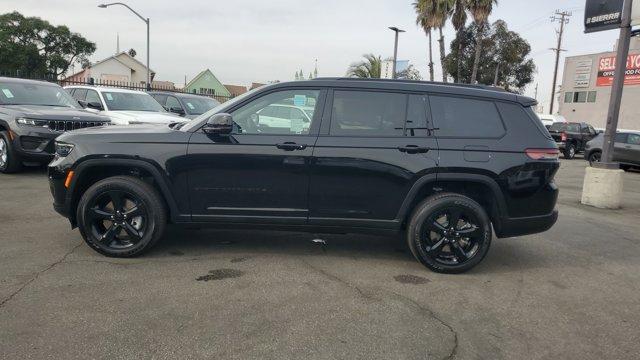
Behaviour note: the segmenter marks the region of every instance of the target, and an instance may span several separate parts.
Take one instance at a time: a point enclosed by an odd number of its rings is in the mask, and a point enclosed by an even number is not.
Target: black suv
[[[403,81],[363,80],[329,78],[264,86],[234,99],[188,123],[166,126],[110,127],[100,131],[82,130],[59,137],[57,158],[48,166],[55,210],[69,218],[92,248],[106,256],[127,257],[138,255],[155,244],[163,234],[166,223],[194,223],[219,227],[258,228],[344,233],[405,234],[413,255],[431,270],[442,272],[462,272],[478,264],[489,250],[493,229],[498,237],[509,237],[546,231],[555,223],[558,189],[552,180],[559,166],[557,146],[531,108],[537,103],[532,99],[486,87]]]
[[[0,173],[10,173],[19,171],[24,162],[48,163],[53,157],[54,149],[53,139],[68,130],[105,125],[110,123],[108,118],[83,110],[77,102],[60,86],[48,82],[0,77]]]

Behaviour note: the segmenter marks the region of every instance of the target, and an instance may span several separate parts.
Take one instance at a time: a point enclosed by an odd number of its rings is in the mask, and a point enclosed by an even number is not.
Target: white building
[[[89,67],[64,79],[64,80],[74,82],[85,82],[92,78],[97,82],[116,81],[146,85],[147,69],[146,65],[131,56],[126,52],[121,52],[93,64]],[[155,74],[152,69],[150,74],[152,82]]]
[[[605,128],[612,86],[616,53],[612,51],[593,54],[567,57],[565,62],[561,92],[558,99],[559,103],[559,114],[564,116],[568,121],[577,122],[587,122],[597,128]],[[640,38],[632,38],[629,54],[620,114],[618,128],[623,129],[640,130]]]

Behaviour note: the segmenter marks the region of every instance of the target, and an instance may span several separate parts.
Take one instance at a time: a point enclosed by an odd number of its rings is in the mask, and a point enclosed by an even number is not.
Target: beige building
[[[562,85],[558,100],[559,104],[559,114],[564,116],[568,121],[587,122],[597,128],[605,128],[606,120],[611,93],[615,63],[616,52],[612,51],[586,55],[567,57],[565,62]],[[627,64],[627,68],[618,128],[623,129],[640,130],[640,37],[632,38]]]
[[[112,81],[142,84],[146,84],[147,68],[144,64],[124,51],[90,65],[89,67],[64,79],[66,81],[75,81],[84,82],[91,78],[99,82]],[[150,72],[152,83],[156,73],[152,69]]]

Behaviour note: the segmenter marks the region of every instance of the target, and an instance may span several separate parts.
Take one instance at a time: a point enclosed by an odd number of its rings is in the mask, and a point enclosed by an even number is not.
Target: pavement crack
[[[442,359],[444,360],[451,360],[456,358],[459,345],[458,333],[451,325],[444,321],[444,320],[434,313],[434,311],[427,307],[410,298],[392,291],[390,291],[397,299],[406,304],[409,304],[418,309],[423,313],[437,321],[444,326],[450,331],[453,336],[453,345],[451,350],[449,354]]]
[[[66,261],[67,257],[71,255],[75,250],[79,248],[84,243],[80,243],[72,248],[72,249],[63,255],[60,259],[49,265],[40,271],[36,272],[34,276],[22,284],[17,290],[10,294],[7,298],[3,299],[0,303],[0,309],[2,308],[11,300],[21,292],[29,285],[33,282],[38,279],[39,276],[48,271],[54,268],[58,265]]]
[[[313,265],[307,261],[303,260],[303,261],[308,267],[332,281],[339,283],[356,291],[363,299],[370,300],[378,300],[370,294],[368,294],[360,287],[342,278],[330,273],[323,269]]]

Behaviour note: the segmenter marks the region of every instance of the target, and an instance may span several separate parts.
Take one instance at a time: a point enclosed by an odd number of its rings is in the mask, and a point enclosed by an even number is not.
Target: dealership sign
[[[598,73],[596,85],[599,86],[612,86],[615,72],[616,62],[616,56],[608,56],[600,58],[598,66]],[[630,54],[627,59],[624,85],[640,85],[640,54]]]
[[[587,33],[607,30],[619,28],[621,24],[624,0],[587,0],[585,10],[585,32]],[[640,0],[636,0],[636,2],[640,2]]]

